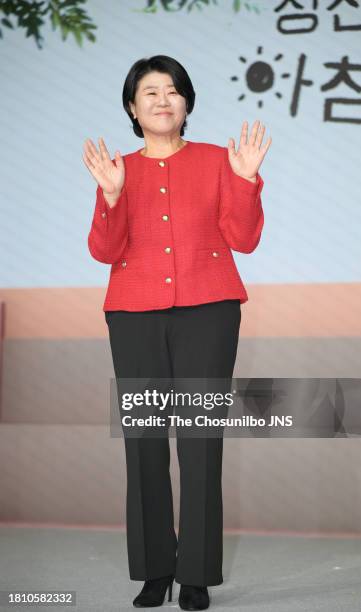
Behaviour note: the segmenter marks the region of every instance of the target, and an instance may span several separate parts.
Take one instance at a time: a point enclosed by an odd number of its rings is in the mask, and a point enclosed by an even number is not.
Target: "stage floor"
[[[361,538],[324,536],[234,534],[225,532],[224,539],[223,585],[209,587],[211,602],[209,609],[214,611],[285,612],[357,612],[361,610]],[[76,606],[57,606],[78,612],[110,612],[134,610],[131,602],[143,586],[142,582],[129,580],[125,529],[109,528],[87,528],[11,526],[3,524],[0,528],[0,591],[76,591]],[[1,612],[11,610],[24,611],[31,610],[54,611],[54,606],[25,605],[0,605]],[[172,603],[165,602],[162,609],[179,609],[178,602],[179,585],[175,583]]]

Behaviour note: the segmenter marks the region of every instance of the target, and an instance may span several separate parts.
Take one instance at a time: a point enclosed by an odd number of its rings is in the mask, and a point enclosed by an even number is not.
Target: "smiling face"
[[[186,99],[178,93],[173,84],[172,78],[169,74],[152,71],[144,76],[138,83],[135,98],[135,104],[130,102],[130,106],[133,116],[135,115],[144,133],[149,132],[156,134],[168,134],[179,133],[184,122],[186,113]]]

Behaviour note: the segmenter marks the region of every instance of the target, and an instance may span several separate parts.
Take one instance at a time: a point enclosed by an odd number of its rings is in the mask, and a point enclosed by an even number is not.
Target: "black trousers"
[[[144,580],[174,574],[176,583],[209,586],[222,584],[223,537],[222,472],[223,438],[198,438],[180,437],[177,433],[177,451],[180,473],[180,502],[178,540],[174,528],[173,501],[170,474],[170,450],[168,437],[124,437],[127,469],[127,490],[126,511],[128,560],[131,580]],[[114,368],[116,378],[129,377],[232,377],[237,351],[241,313],[240,300],[232,299],[191,306],[185,306],[141,312],[109,311],[105,313],[108,328]]]

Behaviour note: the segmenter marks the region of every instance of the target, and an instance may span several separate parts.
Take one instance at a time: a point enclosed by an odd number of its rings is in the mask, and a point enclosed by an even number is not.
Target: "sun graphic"
[[[267,62],[258,60],[249,65],[246,72],[245,77],[248,88],[251,92],[262,93],[268,90],[273,86],[275,78],[275,73],[271,65]],[[280,53],[275,56],[274,61],[279,61],[283,58],[283,54]],[[283,73],[280,77],[285,79],[290,78],[290,73]],[[263,47],[259,46],[257,49],[257,54],[260,55],[263,53]],[[242,100],[246,98],[246,94],[243,93],[238,96],[238,100]],[[263,107],[263,100],[259,99],[257,103],[258,108]],[[241,55],[239,58],[240,62],[246,63],[247,59]],[[240,77],[236,76],[232,76],[230,81],[238,81]],[[275,96],[282,99],[282,94],[279,92],[275,92]]]

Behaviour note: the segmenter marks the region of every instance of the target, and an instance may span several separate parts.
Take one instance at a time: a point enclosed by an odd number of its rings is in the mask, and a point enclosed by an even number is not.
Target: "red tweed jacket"
[[[111,209],[103,196],[102,190],[98,185],[94,215],[88,238],[88,247],[93,259],[111,265],[109,281],[102,311],[124,310],[129,311],[143,311],[239,298],[241,303],[247,302],[248,297],[234,261],[231,249],[244,253],[251,253],[259,243],[264,222],[261,195],[263,180],[258,173],[255,184],[235,174],[229,164],[227,148],[207,143],[188,141],[183,148],[163,159],[146,157],[140,153],[141,149],[123,156],[125,167],[125,182],[116,205]]]

